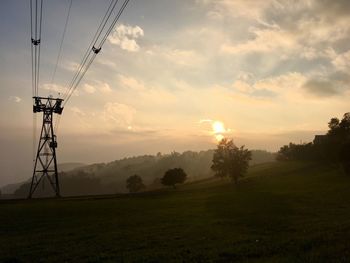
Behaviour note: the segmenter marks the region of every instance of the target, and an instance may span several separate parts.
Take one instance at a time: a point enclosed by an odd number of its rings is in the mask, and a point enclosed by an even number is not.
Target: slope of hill
[[[63,164],[58,164],[58,171],[61,172],[68,172],[81,167],[86,166],[86,164],[80,163],[61,163]],[[16,183],[5,185],[4,186],[0,188],[2,194],[9,195],[13,194],[20,186],[26,183],[27,182],[18,182],[20,183]],[[28,174],[32,173],[33,172],[28,172]],[[29,178],[28,181],[30,180]]]
[[[71,163],[66,163],[58,164],[58,171],[61,172],[66,172],[79,168],[86,166],[88,164],[80,163],[73,162]]]
[[[63,196],[68,196],[92,194],[112,194],[126,192],[125,182],[128,177],[136,174],[141,176],[148,189],[160,188],[160,179],[168,169],[180,167],[184,169],[188,176],[188,181],[194,181],[214,176],[210,168],[214,150],[208,150],[199,152],[189,151],[181,153],[173,152],[169,154],[146,155],[126,158],[108,163],[101,163],[78,167],[61,175],[60,181]],[[256,164],[275,161],[275,154],[259,150],[253,150],[251,164]],[[28,194],[29,188],[29,184],[19,186],[15,193],[15,197],[19,198],[23,198]],[[42,186],[44,187],[38,187],[37,196],[53,196],[51,187]]]
[[[208,179],[184,185],[177,190],[167,189],[132,195],[107,196],[78,198],[69,198],[58,200],[7,201],[0,202],[0,262],[7,262],[151,262],[327,262],[350,262],[350,190],[350,180],[339,168],[309,163],[276,163],[253,166],[247,177],[235,188],[229,181]]]
[[[21,183],[16,183],[4,185],[4,186],[0,188],[2,194],[8,195],[9,194],[13,194],[19,187],[25,183],[27,182],[19,182]]]
[[[103,163],[86,166],[78,170],[80,170],[100,178],[102,184],[116,183],[117,189],[122,192],[125,191],[125,182],[128,177],[136,174],[142,177],[143,180],[146,185],[151,185],[160,179],[168,169],[180,167],[186,172],[190,181],[194,181],[214,176],[211,167],[214,150],[209,150],[200,152],[190,151],[186,151],[182,153],[174,152],[167,154],[148,155],[132,157],[114,161],[106,164]],[[258,150],[252,150],[252,156],[251,165],[276,161],[275,160],[275,154],[266,151]]]

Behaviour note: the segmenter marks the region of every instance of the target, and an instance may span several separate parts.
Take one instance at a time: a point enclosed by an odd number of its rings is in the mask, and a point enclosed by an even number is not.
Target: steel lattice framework
[[[32,198],[33,195],[38,186],[43,180],[45,178],[47,178],[51,185],[55,193],[56,197],[60,197],[60,190],[57,166],[56,153],[57,144],[56,137],[54,133],[53,124],[53,118],[54,114],[62,114],[63,109],[62,105],[63,99],[47,97],[48,98],[40,97],[33,97],[34,101],[33,110],[34,113],[38,113],[43,112],[43,119],[41,131],[39,139],[33,174],[28,198]]]

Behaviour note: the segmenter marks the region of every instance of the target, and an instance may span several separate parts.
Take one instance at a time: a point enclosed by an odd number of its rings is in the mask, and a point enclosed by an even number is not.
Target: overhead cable
[[[62,49],[63,43],[64,41],[68,23],[73,0],[68,0],[70,1],[68,9],[66,18],[62,35],[62,37],[60,42],[59,49],[57,57],[56,62],[53,73],[51,80],[51,85],[54,81],[58,65],[60,60]]]
[[[125,0],[114,18],[109,24],[108,28],[105,32],[101,39],[100,37],[110,17],[114,10],[118,0],[114,0],[116,1],[111,1],[110,7],[108,9],[97,31],[93,40],[90,45],[84,58],[78,70],[70,84],[68,88],[68,92],[66,93],[64,105],[65,105],[78,86],[80,82],[89,68],[98,53],[100,52],[103,45],[116,24],[127,5],[130,0]]]

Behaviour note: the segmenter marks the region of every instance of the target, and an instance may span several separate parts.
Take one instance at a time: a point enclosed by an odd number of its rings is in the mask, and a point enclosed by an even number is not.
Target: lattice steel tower
[[[57,146],[56,135],[54,134],[53,123],[53,118],[54,114],[62,114],[63,109],[62,105],[63,99],[47,97],[48,98],[40,97],[33,97],[34,100],[33,111],[35,113],[43,112],[43,121],[37,150],[33,174],[28,198],[31,199],[34,193],[41,181],[45,178],[47,178],[51,185],[55,193],[56,197],[60,197],[60,191],[56,155],[56,150]]]

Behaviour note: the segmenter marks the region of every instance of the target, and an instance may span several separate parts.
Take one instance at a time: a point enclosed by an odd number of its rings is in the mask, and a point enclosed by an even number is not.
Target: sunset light
[[[212,128],[214,135],[214,136],[217,141],[221,141],[225,136],[223,135],[228,131],[225,128],[224,124],[220,121],[216,121],[212,123]]]
[[[213,131],[215,134],[220,134],[225,132],[225,128],[223,123],[219,121],[215,121],[212,125]]]
[[[0,10],[0,108],[0,262],[271,262],[350,262],[350,0],[143,0],[25,0],[19,1],[3,0]]]

